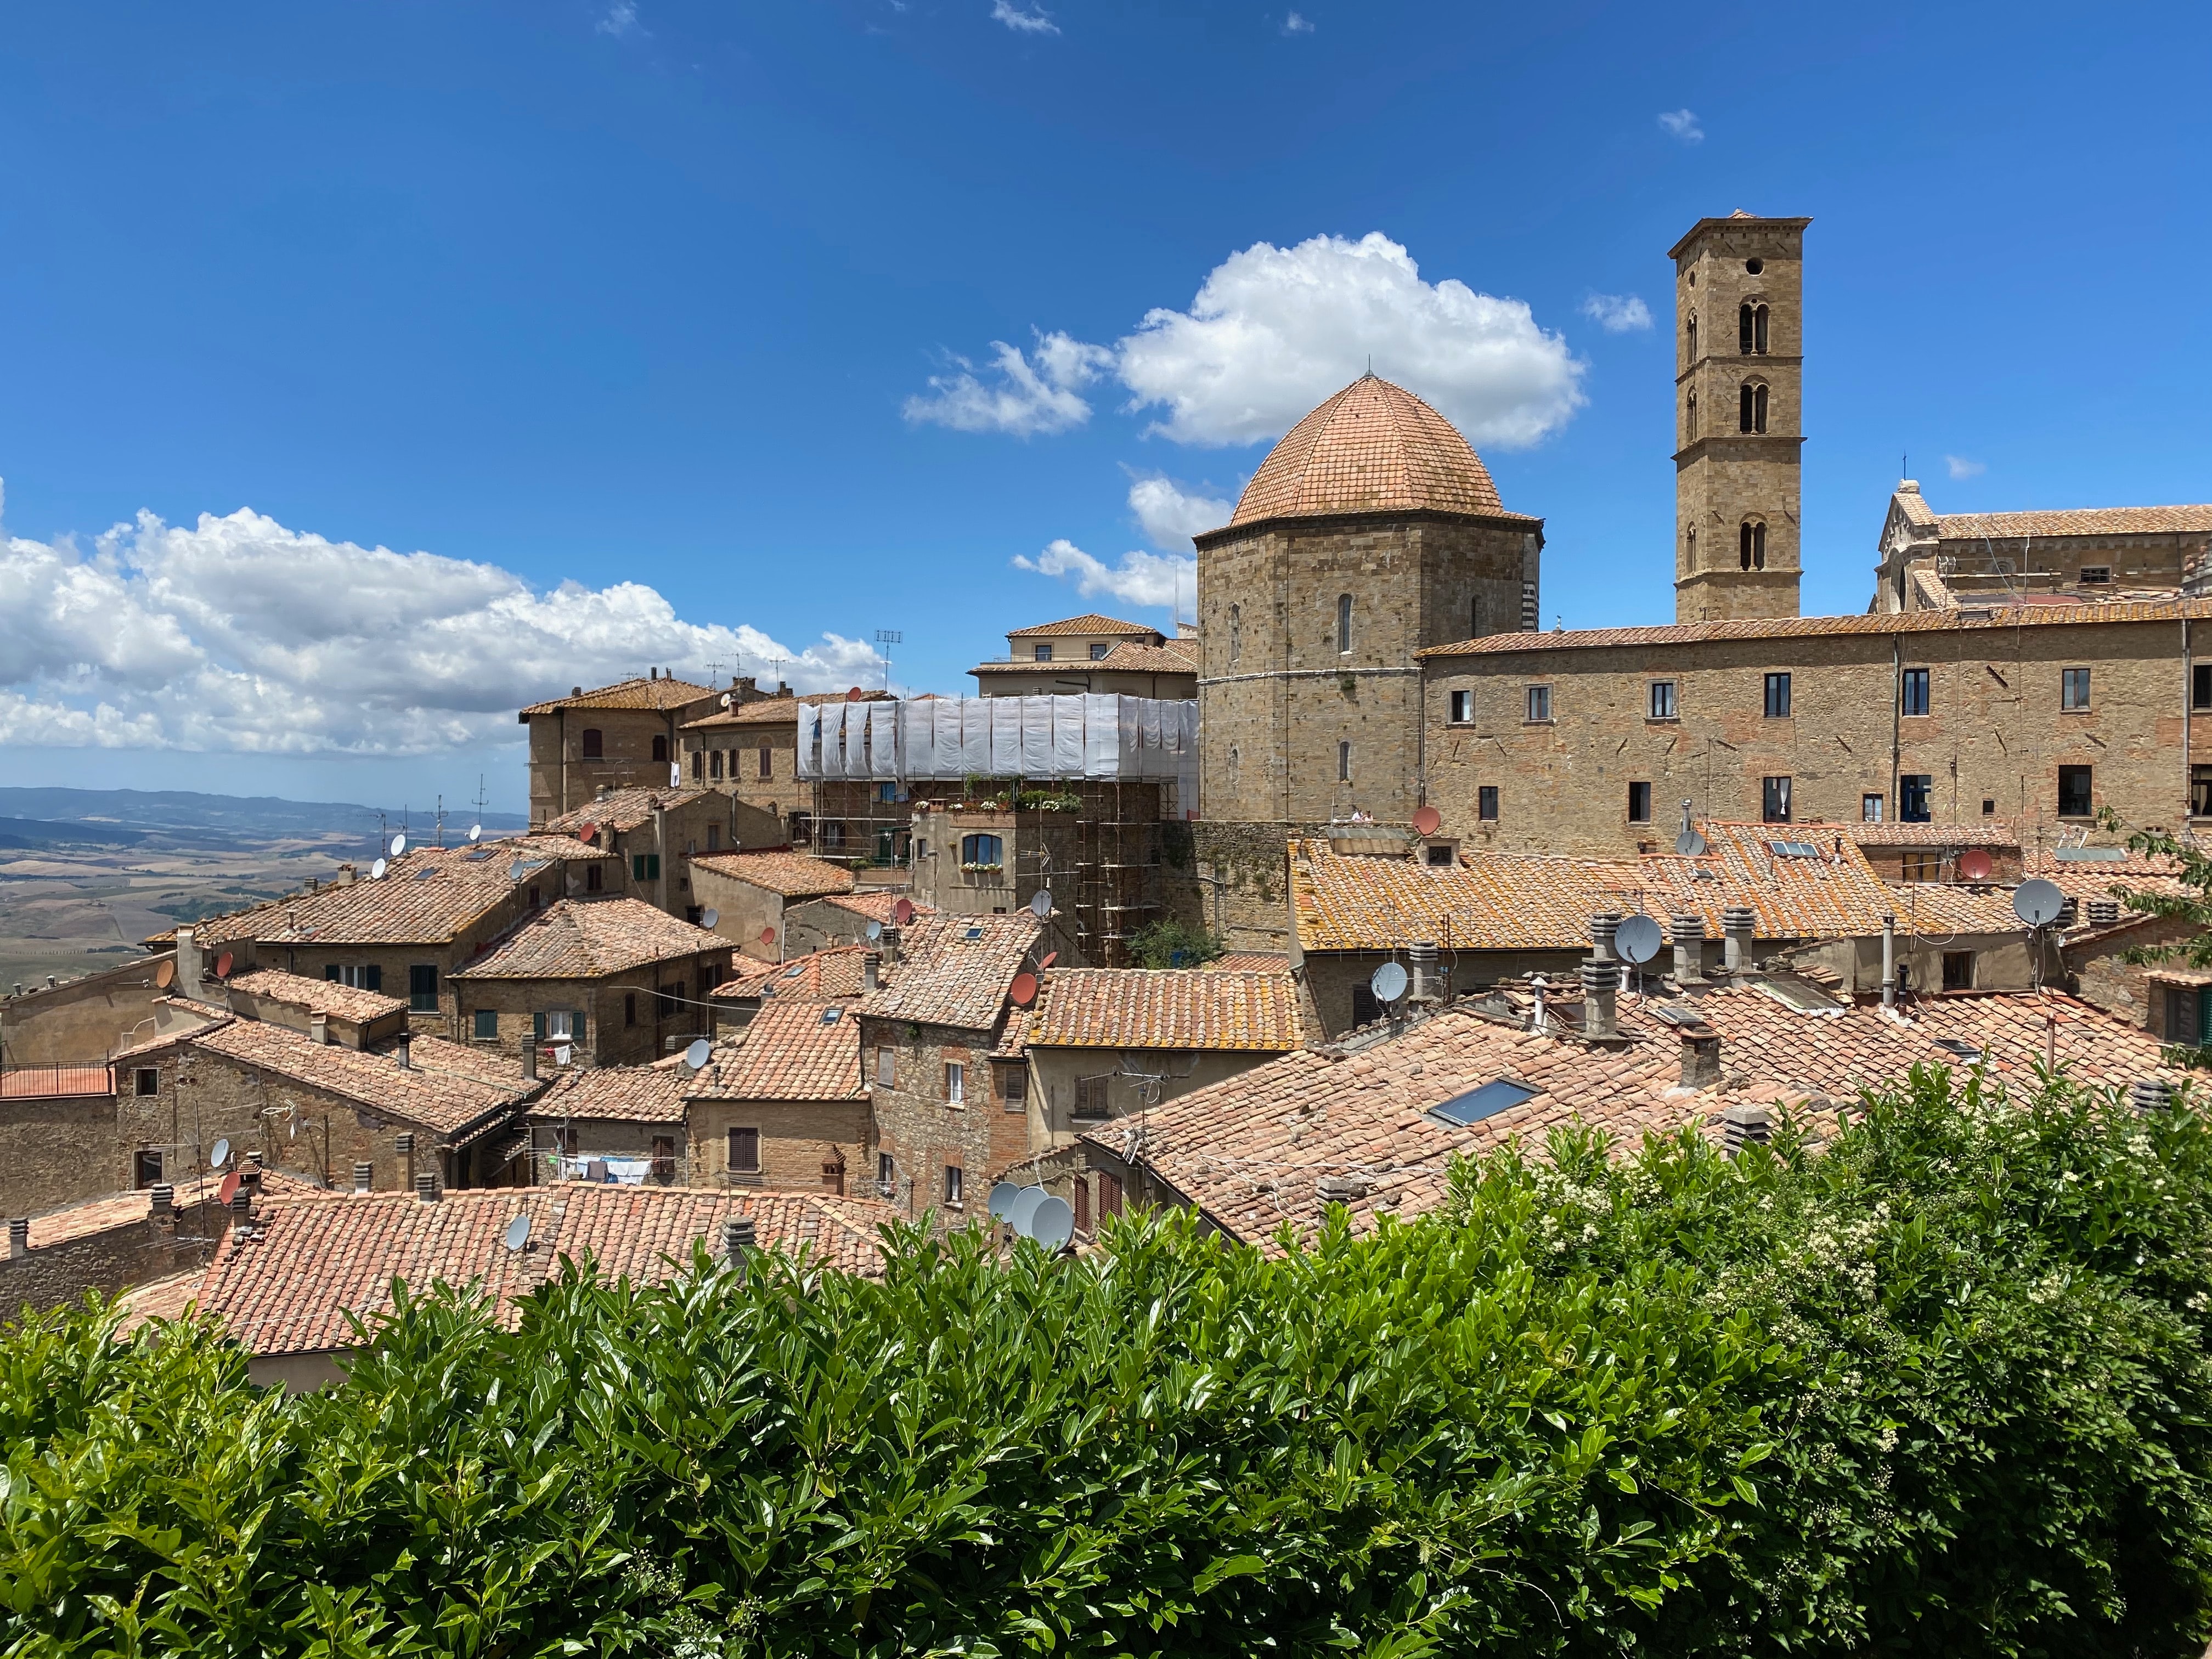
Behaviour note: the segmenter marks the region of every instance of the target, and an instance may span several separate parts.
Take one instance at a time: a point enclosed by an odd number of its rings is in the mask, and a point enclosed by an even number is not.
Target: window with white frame
[[[964,1103],[964,1064],[958,1062],[947,1062],[945,1066],[945,1098],[949,1104],[957,1105]]]

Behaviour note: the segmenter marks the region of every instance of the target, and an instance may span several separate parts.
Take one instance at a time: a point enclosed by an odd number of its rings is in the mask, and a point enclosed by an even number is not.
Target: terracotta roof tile
[[[650,678],[628,679],[614,684],[530,705],[519,711],[521,719],[570,709],[581,710],[667,710],[720,695],[714,688],[675,679]]]
[[[1076,617],[1009,631],[1008,639],[1036,636],[1095,635],[1120,634],[1154,641],[1162,638],[1161,631],[1150,626],[1109,617],[1097,613],[1086,613]]]
[[[887,927],[894,924],[896,906],[901,898],[911,898],[911,895],[893,890],[871,889],[826,896],[825,902],[838,908],[879,922]],[[916,915],[937,915],[936,907],[912,900]]]
[[[1232,952],[1226,953],[1204,965],[1210,971],[1273,973],[1289,972],[1291,967],[1288,952]]]
[[[407,1008],[404,1000],[364,989],[347,987],[335,981],[313,978],[271,969],[259,969],[234,975],[224,985],[232,992],[304,1008],[310,1013],[322,1013],[354,1022],[367,1023]]]
[[[458,1285],[478,1280],[505,1324],[519,1320],[518,1303],[559,1271],[559,1262],[592,1258],[605,1274],[638,1282],[659,1282],[689,1267],[694,1240],[719,1253],[723,1218],[750,1216],[761,1249],[796,1252],[803,1247],[830,1267],[873,1276],[882,1271],[878,1231],[895,1213],[875,1201],[801,1193],[707,1190],[588,1183],[453,1192],[426,1204],[412,1194],[382,1193],[264,1205],[257,1232],[228,1239],[197,1290],[198,1306],[252,1352],[261,1355],[327,1352],[356,1345],[348,1314],[368,1319],[388,1310],[394,1278],[419,1291],[440,1281]],[[518,1215],[532,1221],[529,1248],[508,1252],[503,1237]]]
[[[1024,911],[1012,915],[921,917],[904,932],[901,959],[890,984],[860,1003],[860,1012],[868,1017],[996,1032],[1013,976],[1022,970],[1036,941],[1040,923]]]
[[[198,924],[195,939],[205,950],[246,939],[270,945],[447,944],[507,899],[517,883],[507,876],[512,857],[495,857],[472,866],[416,849],[389,863],[387,876],[380,880],[365,878],[295,895]]]
[[[693,865],[791,899],[814,897],[853,891],[855,883],[850,868],[794,850],[704,854],[692,859]]]
[[[796,725],[799,707],[854,701],[846,692],[764,697],[722,710],[684,724],[680,729],[686,731],[709,731],[763,725]],[[857,702],[892,701],[892,694],[886,691],[866,691]]]
[[[1290,974],[1208,970],[1054,969],[1048,974],[1035,1012],[1023,1021],[1030,1047],[1174,1048],[1233,1051],[1288,1050],[1303,1042],[1297,983]]]
[[[578,1068],[563,1073],[530,1107],[529,1116],[538,1122],[577,1120],[636,1122],[683,1122],[685,1115],[684,1095],[692,1078],[678,1056],[647,1066]]]
[[[2095,538],[2212,532],[2212,504],[2029,511],[1936,515],[1933,523],[1944,539],[2084,537]]]
[[[729,1100],[854,1101],[869,1097],[861,1071],[860,1022],[851,1006],[834,1002],[770,1001],[735,1038],[717,1042],[708,1064],[687,1087],[689,1098]]]
[[[1118,645],[1094,666],[1132,672],[1175,673],[1196,672],[1199,666],[1198,641],[1194,639],[1176,639],[1154,647],[1127,642]]]
[[[665,812],[710,797],[715,793],[706,788],[686,787],[662,788],[636,787],[615,790],[541,826],[541,832],[564,836],[575,836],[587,825],[626,833],[649,823],[656,805]]]
[[[562,899],[520,924],[483,957],[452,974],[453,980],[521,979],[593,980],[647,965],[731,948],[727,939],[671,915],[639,899],[620,896],[586,900]]]
[[[316,1043],[308,1036],[260,1021],[229,1020],[190,1033],[184,1041],[191,1048],[260,1068],[340,1097],[379,1115],[398,1117],[452,1139],[518,1112],[538,1085],[523,1079],[518,1062],[503,1055],[428,1036],[413,1038],[409,1067],[398,1065],[396,1045],[377,1051]]]
[[[106,1096],[115,1091],[110,1064],[33,1064],[13,1066],[0,1073],[0,1099],[19,1100]]]
[[[2022,845],[2019,830],[2012,821],[1998,818],[1985,818],[1960,823],[1844,823],[1837,827],[1861,847],[1999,848],[2014,848]]]
[[[774,997],[786,1001],[815,1003],[857,1000],[862,994],[866,957],[878,952],[873,945],[850,945],[830,947],[776,963],[759,962],[742,957],[736,959],[734,976],[713,988],[709,999],[732,1001]]]

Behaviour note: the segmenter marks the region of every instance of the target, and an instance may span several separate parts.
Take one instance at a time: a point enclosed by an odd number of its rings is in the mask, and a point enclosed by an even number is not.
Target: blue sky
[[[0,462],[8,543],[0,591],[0,768],[15,782],[128,782],[357,798],[521,793],[515,701],[629,669],[781,654],[811,684],[860,677],[876,629],[899,628],[898,682],[952,691],[1006,628],[1090,608],[1168,621],[1132,598],[1177,555],[1176,500],[1232,501],[1291,397],[1317,402],[1360,354],[1469,422],[1509,507],[1547,518],[1545,624],[1595,625],[1672,616],[1668,246],[1701,214],[1807,214],[1806,609],[1863,609],[1875,534],[1904,453],[1938,511],[2207,500],[2209,46],[2203,9],[1341,6],[853,0],[746,6],[661,0],[323,4],[18,9],[0,64]],[[1016,568],[1063,540],[1101,562],[1117,590]],[[1660,325],[1608,330],[1593,298],[1643,301]],[[1283,328],[1290,350],[1224,341],[1254,321]],[[1020,352],[1027,395],[994,368],[994,341]],[[1210,277],[1226,319],[1191,314]]]

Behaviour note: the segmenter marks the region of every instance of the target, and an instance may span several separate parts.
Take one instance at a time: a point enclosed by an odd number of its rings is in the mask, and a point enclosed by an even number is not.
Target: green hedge
[[[1593,1136],[1555,1135],[1546,1161],[1502,1155],[1459,1170],[1447,1213],[1272,1258],[1198,1234],[1186,1216],[1130,1220],[1080,1262],[905,1233],[881,1283],[813,1275],[770,1260],[744,1285],[707,1267],[658,1290],[575,1278],[544,1291],[513,1333],[445,1293],[404,1302],[343,1389],[292,1399],[249,1388],[241,1357],[198,1328],[119,1343],[99,1311],[28,1319],[0,1339],[0,1442],[8,1452],[0,1572],[7,1654],[258,1655],[1169,1654],[2176,1655],[2202,1648],[2212,1591],[2207,1503],[2212,1139],[2193,1110],[2148,1116],[2060,1083],[2016,1106],[1938,1070],[1881,1099],[1820,1156],[1786,1145],[1731,1163],[1684,1139],[1612,1163]]]

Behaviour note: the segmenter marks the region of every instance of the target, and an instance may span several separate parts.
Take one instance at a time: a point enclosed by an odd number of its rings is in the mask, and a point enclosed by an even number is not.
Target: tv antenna
[[[884,666],[884,690],[888,690],[891,659],[889,647],[902,645],[902,630],[878,629],[873,637],[883,655]]]
[[[444,816],[442,804],[442,792],[435,796],[434,839],[436,848],[444,850]]]

